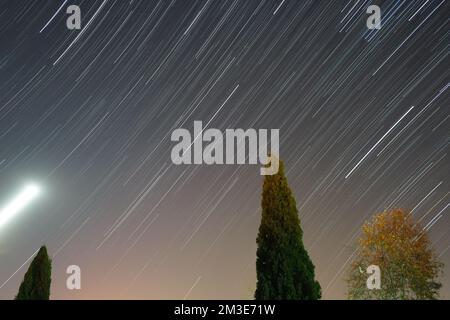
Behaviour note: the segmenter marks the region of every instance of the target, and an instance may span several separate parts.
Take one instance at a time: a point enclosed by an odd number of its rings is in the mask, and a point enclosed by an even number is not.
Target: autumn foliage
[[[394,209],[383,212],[374,216],[372,220],[365,223],[362,228],[362,233],[356,253],[356,257],[351,266],[348,280],[348,295],[350,299],[437,299],[441,285],[437,281],[443,267],[432,250],[428,236],[420,225],[414,223],[411,214],[401,209]],[[366,283],[368,276],[365,269],[370,265],[376,265],[380,267],[381,275],[381,289],[368,289]]]

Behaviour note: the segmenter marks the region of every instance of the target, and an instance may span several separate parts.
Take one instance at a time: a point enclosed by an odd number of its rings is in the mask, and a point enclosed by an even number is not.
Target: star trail
[[[53,258],[52,299],[252,299],[256,285],[256,237],[259,225],[262,179],[259,165],[174,165],[171,160],[171,134],[175,129],[191,127],[195,120],[222,131],[228,128],[279,129],[280,158],[284,161],[288,180],[297,201],[305,245],[314,263],[324,299],[345,299],[345,273],[354,253],[362,223],[376,213],[394,207],[408,208],[432,238],[433,249],[445,264],[440,297],[450,299],[450,118],[449,2],[444,0],[347,0],[343,1],[273,0],[128,0],[76,1],[0,0],[0,208],[28,181],[36,181],[45,191],[25,211],[0,229],[0,299],[13,299],[29,261],[42,244],[46,244]],[[82,290],[66,289],[67,266],[79,265],[82,273]],[[66,25],[68,5],[78,5],[81,10],[81,30],[69,30]],[[368,29],[366,8],[372,4],[381,6],[381,29]]]

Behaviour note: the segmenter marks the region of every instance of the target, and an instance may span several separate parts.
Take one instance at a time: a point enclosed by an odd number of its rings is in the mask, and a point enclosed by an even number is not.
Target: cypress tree
[[[28,269],[20,286],[19,291],[15,299],[18,300],[49,300],[50,295],[51,273],[51,260],[48,255],[46,247],[42,246],[36,256],[33,260]]]
[[[262,200],[262,216],[257,241],[257,259],[256,263],[257,277],[257,286],[254,299],[261,300],[273,299],[278,300],[308,300],[321,299],[321,289],[319,284],[315,279],[314,266],[303,244],[302,235],[296,202],[288,185],[284,172],[284,165],[280,160],[280,166],[277,174],[265,176],[263,185]]]

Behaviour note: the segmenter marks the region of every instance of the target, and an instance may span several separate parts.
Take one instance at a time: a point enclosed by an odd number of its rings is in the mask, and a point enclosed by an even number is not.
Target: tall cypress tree
[[[42,246],[36,256],[33,260],[28,269],[20,286],[19,291],[15,299],[18,300],[49,300],[50,295],[51,273],[51,260],[48,255],[46,247]]]
[[[288,299],[315,300],[321,298],[321,289],[319,284],[315,279],[314,266],[303,244],[301,227],[295,200],[289,187],[284,172],[284,166],[281,160],[278,174],[265,176],[262,195],[262,217],[257,240],[258,245],[256,266],[257,272],[257,286],[254,299],[260,300],[275,299],[275,300]]]

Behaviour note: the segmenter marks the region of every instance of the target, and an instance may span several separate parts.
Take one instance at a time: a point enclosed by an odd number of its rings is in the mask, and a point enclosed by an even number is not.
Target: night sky
[[[401,207],[412,210],[414,218],[426,226],[438,257],[446,264],[441,297],[450,299],[450,207],[449,86],[450,82],[449,31],[450,2],[443,0],[374,1],[238,0],[82,1],[0,0],[0,207],[5,204],[30,180],[42,186],[42,195],[8,224],[0,228],[0,299],[13,299],[32,256],[45,243],[53,259],[52,299],[232,299],[252,299],[256,284],[255,265],[262,182],[259,165],[172,165],[170,133],[179,126],[192,131],[194,120],[210,121],[210,128],[280,129],[280,157],[285,163],[287,177],[297,201],[305,245],[316,267],[316,274],[326,299],[345,299],[345,276],[363,222],[374,214],[388,208]],[[377,3],[382,9],[382,29],[368,30],[366,7]],[[68,30],[66,7],[74,3],[81,7],[82,30]],[[82,290],[66,289],[67,265],[80,265]]]

